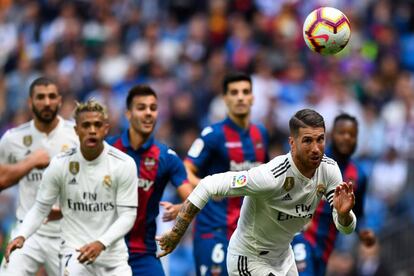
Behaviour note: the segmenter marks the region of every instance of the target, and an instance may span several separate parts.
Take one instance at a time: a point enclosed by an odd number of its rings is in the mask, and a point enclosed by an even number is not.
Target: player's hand
[[[26,157],[32,162],[33,162],[35,168],[42,169],[48,166],[50,162],[50,157],[48,152],[44,149],[38,149]]]
[[[363,244],[368,247],[369,247],[373,246],[376,242],[376,238],[375,234],[372,230],[368,229],[364,229],[359,232],[359,238],[362,243]]]
[[[60,220],[63,216],[63,215],[60,208],[58,207],[52,207],[52,208],[49,214],[45,220],[44,223],[45,224],[51,221]]]
[[[159,242],[160,248],[163,252],[157,253],[157,258],[160,258],[165,256],[172,252],[178,244],[181,239],[181,236],[174,232],[170,230],[162,235],[163,236],[158,236],[154,239]]]
[[[9,262],[9,258],[11,253],[16,249],[22,248],[25,241],[25,238],[22,236],[18,236],[10,242],[9,243],[7,246],[5,254],[5,258],[7,263]]]
[[[173,203],[162,201],[164,202],[160,202],[160,205],[164,207],[164,212],[162,217],[162,221],[165,222],[171,221],[175,219],[177,216],[182,204],[171,204]]]
[[[333,205],[335,208],[339,216],[341,216],[348,215],[350,211],[351,211],[355,204],[355,196],[353,192],[353,187],[352,182],[347,183],[343,182],[343,183],[337,186],[334,193],[333,200]]]
[[[93,263],[103,250],[105,250],[105,246],[100,242],[99,241],[95,241],[93,242],[85,245],[76,251],[80,252],[80,253],[77,259],[80,263],[84,263],[89,264]]]

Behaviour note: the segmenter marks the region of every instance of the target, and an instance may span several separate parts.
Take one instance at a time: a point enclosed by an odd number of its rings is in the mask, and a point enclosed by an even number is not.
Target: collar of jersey
[[[126,129],[121,135],[121,141],[124,147],[133,149],[132,148],[130,144],[129,133],[129,129]],[[137,151],[144,151],[150,148],[154,142],[154,138],[152,134],[149,138]]]
[[[305,176],[299,171],[294,162],[290,151],[288,154],[288,159],[291,165],[291,168],[295,176],[296,176],[302,180],[307,182],[311,180]]]
[[[80,157],[79,157],[82,163],[86,163],[89,165],[93,165],[97,164],[102,161],[105,157],[109,149],[109,145],[104,140],[104,148],[100,155],[96,158],[95,159],[90,161],[85,159],[80,149],[80,146],[78,146],[78,153]]]
[[[55,128],[47,135],[43,132],[40,131],[36,128],[33,118],[30,122],[30,126],[33,132],[40,135],[47,136],[53,136],[57,131],[59,129],[63,126],[64,122],[64,119],[62,117],[58,116],[57,117],[59,121]]]
[[[226,120],[225,118],[224,123],[228,125],[232,128],[239,132],[248,132],[250,128],[250,124],[249,122],[249,126],[245,129],[236,124],[235,122],[230,119],[230,117],[226,117]]]

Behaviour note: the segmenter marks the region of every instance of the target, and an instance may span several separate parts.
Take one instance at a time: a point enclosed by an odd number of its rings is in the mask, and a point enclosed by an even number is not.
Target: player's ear
[[[130,109],[126,109],[125,114],[126,117],[129,122],[131,118],[131,110]]]
[[[293,136],[289,136],[288,139],[289,144],[291,149],[294,149],[295,147],[295,140]]]
[[[74,127],[75,133],[79,136],[76,124]]]

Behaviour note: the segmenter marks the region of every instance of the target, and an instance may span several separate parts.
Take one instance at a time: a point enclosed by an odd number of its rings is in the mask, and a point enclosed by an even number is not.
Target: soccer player
[[[339,168],[335,161],[324,155],[325,141],[325,124],[321,115],[311,109],[304,109],[297,112],[289,121],[290,133],[289,142],[291,150],[288,154],[275,157],[269,162],[246,171],[215,174],[202,179],[183,205],[179,212],[172,230],[157,238],[163,251],[158,255],[161,257],[171,252],[177,245],[194,216],[204,207],[209,199],[214,196],[245,196],[238,225],[230,241],[227,256],[227,267],[229,275],[297,275],[297,271],[294,256],[290,244],[295,233],[301,230],[306,223],[310,221],[317,206],[322,197],[326,197],[333,208],[332,213],[336,228],[344,233],[350,233],[354,230],[356,223],[356,218],[352,210],[355,201],[352,184],[343,182]]]
[[[34,203],[44,170],[49,161],[44,151],[51,157],[78,144],[78,139],[71,122],[65,120],[57,115],[62,102],[57,86],[54,82],[41,76],[30,84],[28,104],[33,114],[32,120],[6,132],[0,140],[0,163],[4,166],[8,164],[14,164],[16,171],[12,173],[15,179],[18,180],[19,198],[16,214],[17,224],[11,235],[13,239],[16,233],[30,208]],[[42,225],[36,233],[31,238],[27,240],[25,248],[13,254],[8,264],[3,261],[0,271],[0,275],[34,275],[42,264],[49,276],[58,275],[59,271],[59,260],[58,255],[60,244],[60,224],[58,220],[52,221],[61,217],[60,210],[53,208],[47,223]],[[7,188],[17,183],[9,180],[1,189]]]
[[[319,204],[311,221],[306,227],[304,231],[294,237],[292,244],[299,273],[299,275],[320,276],[325,275],[327,262],[334,248],[336,238],[338,233],[331,215],[331,207],[327,201],[322,200]],[[358,125],[356,118],[347,114],[340,114],[335,118],[332,131],[332,142],[326,153],[330,157],[334,159],[338,164],[345,181],[353,183],[353,187],[356,198],[356,202],[354,210],[357,218],[360,219],[363,214],[363,200],[365,196],[367,181],[365,173],[351,157],[355,150],[357,145]],[[370,246],[375,242],[375,236],[371,230],[365,229],[359,232],[359,237],[364,244]]]
[[[75,129],[81,145],[53,158],[44,174],[35,203],[25,218],[16,238],[10,242],[6,250],[5,257],[7,261],[12,251],[23,246],[26,239],[32,235],[41,224],[58,197],[60,198],[62,215],[62,227],[61,270],[60,275],[132,275],[131,269],[127,263],[128,255],[127,248],[123,237],[132,227],[135,220],[138,200],[137,193],[137,172],[135,164],[132,158],[106,143],[104,139],[108,132],[109,127],[106,109],[97,102],[91,100],[77,105],[74,116],[76,123]]]
[[[131,231],[125,236],[129,251],[129,262],[134,275],[144,276],[149,275],[165,275],[160,260],[155,257],[157,248],[155,240],[156,228],[156,219],[158,215],[161,198],[168,181],[176,188],[179,195],[184,201],[192,190],[192,186],[188,183],[185,169],[181,160],[172,149],[154,139],[154,131],[158,114],[158,102],[156,93],[151,87],[144,85],[138,85],[131,88],[126,99],[126,116],[129,122],[129,128],[118,137],[114,137],[110,142],[113,146],[133,157],[135,161],[139,176],[138,191],[141,206],[137,209],[137,218]],[[166,219],[174,219],[178,212],[172,204],[163,202],[166,208]]]
[[[189,179],[194,186],[198,185],[201,177],[221,172],[246,170],[268,161],[268,135],[264,128],[249,121],[253,99],[251,77],[242,73],[230,73],[223,79],[223,97],[228,110],[228,116],[225,120],[207,127],[201,132],[201,136],[195,140],[189,151],[185,163]],[[242,197],[222,198],[216,197],[205,206],[196,219],[194,235],[194,255],[197,275],[227,275],[226,262],[226,255],[229,240],[237,225],[242,201]]]

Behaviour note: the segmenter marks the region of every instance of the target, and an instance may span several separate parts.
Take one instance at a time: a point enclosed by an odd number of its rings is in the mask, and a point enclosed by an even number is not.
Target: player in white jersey
[[[48,79],[41,77],[32,82],[29,91],[29,106],[33,114],[33,120],[7,131],[0,140],[0,164],[10,164],[23,165],[23,170],[19,169],[15,170],[15,177],[22,178],[17,182],[19,195],[16,214],[17,223],[12,232],[13,239],[26,215],[35,202],[36,195],[41,181],[45,166],[39,168],[39,164],[25,167],[24,163],[30,163],[31,154],[38,154],[37,150],[44,151],[51,157],[74,146],[79,142],[74,129],[74,124],[65,120],[57,115],[61,102],[61,96],[55,83]],[[28,240],[25,249],[13,255],[8,264],[3,261],[0,271],[0,275],[34,275],[43,264],[49,276],[57,275],[59,271],[59,259],[58,254],[60,243],[60,222],[56,219],[61,217],[60,211],[54,208],[49,217],[48,223],[42,225],[35,235]],[[14,184],[9,182],[3,189]],[[39,155],[34,158],[46,158]]]
[[[60,275],[132,275],[128,262],[127,248],[123,237],[133,226],[136,216],[136,210],[138,202],[137,187],[138,183],[136,166],[132,158],[106,143],[103,139],[108,132],[109,127],[106,109],[94,100],[78,105],[75,111],[76,131],[79,137],[80,147],[75,148],[54,158],[44,173],[35,204],[27,215],[17,236],[7,247],[5,256],[6,260],[15,249],[23,246],[24,241],[34,233],[47,215],[58,196],[63,216],[61,223],[62,227],[61,270]]]
[[[163,256],[171,252],[176,246],[191,221],[212,196],[246,196],[243,202],[241,213],[237,228],[231,238],[228,250],[227,263],[229,275],[298,275],[293,254],[290,243],[295,233],[301,230],[310,220],[319,202],[324,196],[333,207],[332,213],[337,229],[344,233],[351,233],[356,227],[356,218],[352,211],[355,200],[351,184],[343,183],[339,167],[336,162],[324,155],[325,137],[325,126],[322,116],[310,109],[305,109],[297,112],[291,119],[289,123],[291,135],[289,139],[291,150],[288,154],[276,157],[267,163],[246,171],[221,173],[204,178],[185,202],[178,215],[173,229],[157,239],[163,251],[159,256]]]

